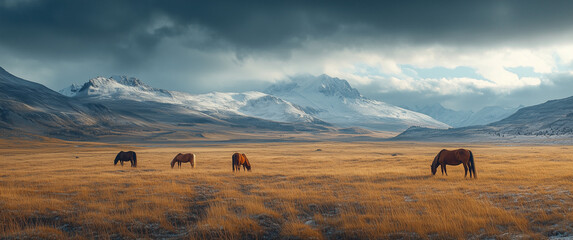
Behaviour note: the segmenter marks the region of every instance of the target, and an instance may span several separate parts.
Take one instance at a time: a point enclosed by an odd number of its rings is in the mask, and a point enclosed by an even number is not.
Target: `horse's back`
[[[469,159],[469,158],[471,154],[469,150],[463,149],[458,149],[454,151],[456,152],[455,153],[458,159]]]
[[[439,157],[440,155],[440,162],[443,162],[447,164],[456,165],[463,163],[461,162],[466,162],[469,160],[470,156],[470,151],[465,149],[447,150],[446,151],[445,149],[440,152]]]

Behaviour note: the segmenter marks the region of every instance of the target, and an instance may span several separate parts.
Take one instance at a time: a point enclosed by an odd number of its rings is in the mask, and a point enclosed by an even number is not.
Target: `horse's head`
[[[114,165],[118,165],[117,164],[120,159],[123,152],[124,151],[120,151],[116,156],[115,160],[114,161]]]
[[[439,159],[440,155],[443,150],[441,151],[435,156],[434,160],[431,165],[431,169],[432,175],[435,175],[437,171],[437,167],[439,166]]]
[[[172,160],[170,164],[171,166],[171,168],[173,168],[178,158],[181,154],[180,152],[179,154],[175,156],[173,160]]]
[[[243,158],[244,156],[245,162],[245,166],[248,171],[251,171],[251,165],[249,161],[248,160],[248,159],[245,154],[242,154]]]

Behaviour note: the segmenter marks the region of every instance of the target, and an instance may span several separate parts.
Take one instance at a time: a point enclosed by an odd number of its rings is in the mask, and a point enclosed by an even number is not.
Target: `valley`
[[[17,140],[1,140],[0,181],[0,239],[38,238],[49,239],[83,238],[250,239],[346,239],[350,238],[373,239],[482,239],[549,238],[560,239],[572,235],[573,147],[553,145],[519,145],[400,142],[329,142],[325,141],[278,143],[181,143],[142,145],[116,143],[74,142],[44,138],[35,141]],[[471,149],[475,155],[478,179],[464,179],[462,166],[448,166],[449,176],[430,175],[430,163],[441,148],[455,149],[460,147]],[[132,150],[138,153],[138,168],[114,166],[113,159],[119,150]],[[231,154],[235,152],[245,152],[253,167],[251,172],[231,172]],[[185,163],[181,169],[169,167],[169,162],[178,152],[194,152],[198,157],[196,169]]]

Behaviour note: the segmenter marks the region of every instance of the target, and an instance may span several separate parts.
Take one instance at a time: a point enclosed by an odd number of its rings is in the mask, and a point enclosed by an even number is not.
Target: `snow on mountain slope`
[[[199,111],[222,115],[226,115],[230,113],[241,115],[250,116],[268,120],[283,122],[316,122],[317,120],[313,117],[292,104],[283,100],[261,92],[252,91],[243,93],[226,93],[216,92],[205,94],[193,95],[177,92],[172,92],[174,96],[180,103],[194,108]]]
[[[449,126],[426,115],[401,108],[382,102],[368,99],[362,96],[344,80],[323,75],[317,77],[313,76],[304,76],[291,79],[293,81],[276,84],[268,88],[266,93],[254,91],[241,93],[228,93],[216,92],[196,95],[180,92],[157,89],[146,85],[136,78],[128,78],[124,76],[107,78],[100,77],[92,79],[86,83],[77,91],[61,90],[62,93],[73,92],[72,97],[85,97],[106,100],[115,100],[120,99],[138,101],[147,101],[181,105],[187,108],[221,118],[237,115],[247,117],[252,117],[279,122],[317,123],[322,124],[330,123],[345,127],[363,127],[375,130],[398,131],[403,130],[411,126],[419,126],[433,128],[445,128]]]
[[[77,91],[77,85],[73,85],[67,88],[58,91],[63,94],[70,93],[66,96],[75,97],[90,97],[102,99],[121,99],[139,101],[153,101],[165,103],[176,103],[177,101],[173,99],[169,91],[154,88],[145,84],[136,78],[129,78],[125,76],[114,76],[110,78],[100,77],[94,78],[83,84],[81,88]]]
[[[77,85],[73,85],[67,88],[60,90],[61,94],[72,93],[67,96],[82,98],[83,97],[93,98],[101,100],[119,100],[146,101],[180,105],[184,106],[191,109],[219,117],[227,117],[231,115],[236,115],[254,117],[272,121],[285,122],[321,122],[292,104],[281,99],[260,92],[230,93],[225,93],[215,92],[206,94],[194,95],[186,93],[153,88],[145,84],[138,79],[121,76],[115,76],[110,78],[98,77],[90,80],[82,86],[80,90],[74,91]]]
[[[80,90],[82,86],[74,83],[75,84],[70,85],[70,86],[65,88],[58,91],[59,93],[65,96],[71,97],[76,95],[76,93]]]
[[[401,108],[379,101],[369,99],[362,96],[344,80],[330,77],[326,75],[314,76],[307,75],[291,78],[291,81],[278,83],[266,89],[265,92],[300,106],[308,113],[313,115],[327,122],[336,124],[344,127],[351,126],[358,126],[376,130],[385,130],[396,131],[403,130],[411,126],[420,126],[432,128],[448,128],[449,126],[426,115]]]

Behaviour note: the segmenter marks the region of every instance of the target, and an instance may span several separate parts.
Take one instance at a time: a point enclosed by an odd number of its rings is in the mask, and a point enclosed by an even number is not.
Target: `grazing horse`
[[[234,153],[232,156],[232,163],[233,173],[235,170],[240,171],[240,166],[242,165],[244,170],[247,169],[245,170],[251,171],[251,165],[246,156],[243,152],[243,154],[238,153]]]
[[[118,153],[114,161],[114,165],[116,165],[119,160],[122,166],[124,161],[128,161],[131,163],[131,167],[136,167],[137,165],[137,160],[136,153],[132,151],[124,152],[122,151]]]
[[[473,177],[477,179],[473,154],[471,151],[464,149],[460,149],[451,151],[444,149],[438,153],[434,159],[433,163],[431,165],[431,169],[432,175],[435,175],[438,165],[441,165],[442,175],[445,173],[447,177],[446,164],[452,165],[456,165],[463,164],[465,171],[465,177],[467,177],[468,169],[469,167],[470,177],[471,179],[473,171]]]
[[[173,168],[176,162],[178,163],[178,167],[181,168],[181,164],[184,163],[188,162],[191,164],[192,168],[195,168],[196,162],[196,155],[191,153],[187,153],[185,154],[179,153],[179,154],[175,156],[173,160],[171,162],[171,168]]]

